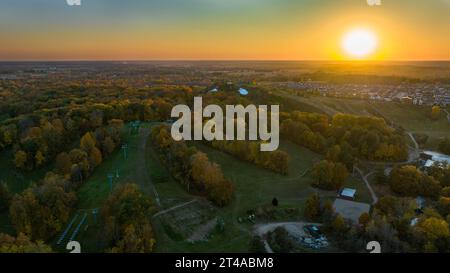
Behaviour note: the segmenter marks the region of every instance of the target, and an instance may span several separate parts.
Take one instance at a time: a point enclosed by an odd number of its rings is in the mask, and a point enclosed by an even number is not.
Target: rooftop
[[[356,194],[356,189],[346,188],[342,189],[342,190],[340,194],[341,196],[350,198],[354,198]]]

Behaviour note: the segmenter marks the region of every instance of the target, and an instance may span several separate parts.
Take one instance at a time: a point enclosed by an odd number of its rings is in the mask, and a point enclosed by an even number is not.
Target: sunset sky
[[[450,0],[382,0],[382,6],[370,7],[365,0],[126,0],[82,0],[82,7],[69,7],[64,0],[0,0],[0,60],[180,60],[203,59],[222,60],[340,60],[353,58],[342,47],[342,39],[354,29],[365,29],[376,37],[378,47],[364,59],[387,60],[450,60]]]

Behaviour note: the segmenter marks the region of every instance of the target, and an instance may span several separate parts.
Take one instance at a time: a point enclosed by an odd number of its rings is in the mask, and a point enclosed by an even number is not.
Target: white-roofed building
[[[345,199],[354,200],[356,196],[356,189],[346,188],[344,188],[340,191],[339,196],[340,197]]]

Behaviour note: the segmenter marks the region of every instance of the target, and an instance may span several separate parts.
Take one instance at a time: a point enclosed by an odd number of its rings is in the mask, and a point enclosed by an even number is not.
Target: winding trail
[[[445,109],[442,110],[447,114],[447,118],[449,125],[450,123],[450,113]]]
[[[411,132],[407,132],[407,134],[411,139],[413,142],[415,146],[415,149],[418,150],[419,150],[419,145],[416,141],[412,133]]]

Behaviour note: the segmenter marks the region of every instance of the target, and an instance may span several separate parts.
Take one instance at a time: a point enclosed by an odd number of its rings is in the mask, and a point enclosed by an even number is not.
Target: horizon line
[[[0,63],[14,63],[37,62],[353,62],[357,63],[372,62],[376,63],[389,62],[450,62],[450,59],[403,59],[381,60],[375,60],[371,59],[365,60],[352,59],[344,60],[322,59],[294,59],[290,60],[286,59],[29,59],[1,60],[0,58]]]

